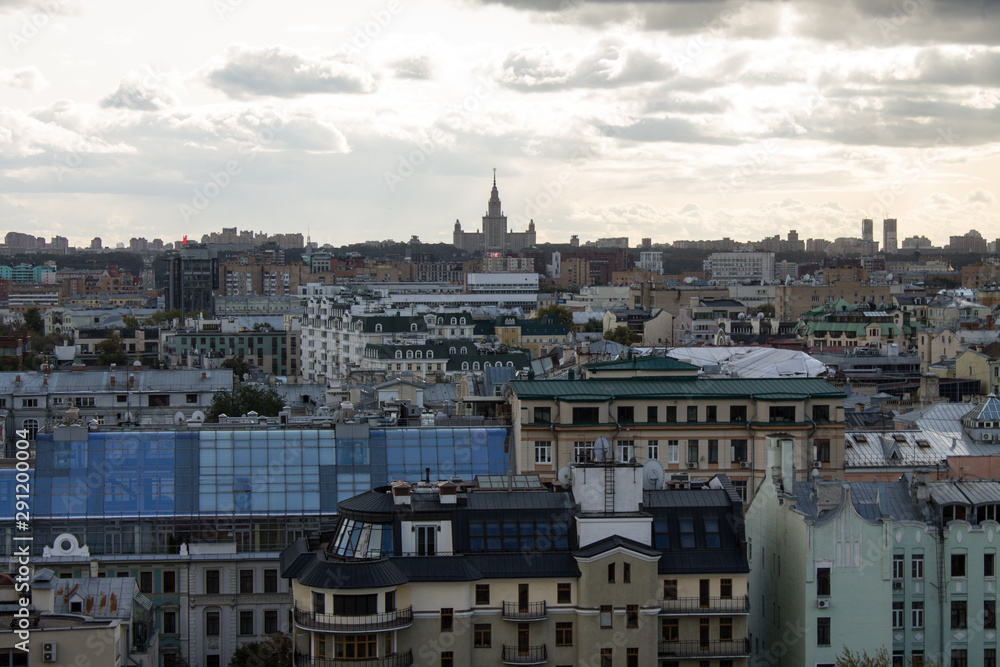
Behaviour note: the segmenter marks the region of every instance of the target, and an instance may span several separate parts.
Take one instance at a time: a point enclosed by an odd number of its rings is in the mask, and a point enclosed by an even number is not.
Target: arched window
[[[461,349],[461,354],[467,354],[467,348],[463,346]]]
[[[413,357],[413,351],[408,349],[406,355],[407,359],[412,359]]]
[[[460,320],[460,324],[464,325],[465,323],[466,325],[466,320],[463,316]]]
[[[451,320],[451,325],[455,325],[457,323],[457,319],[454,317],[452,317]]]
[[[437,320],[437,324],[441,325],[444,321],[444,318],[442,317],[438,317]]]
[[[469,363],[467,362],[462,362],[462,370],[469,370]]]
[[[473,370],[478,370],[480,369],[480,365],[478,361],[473,363]]]
[[[456,348],[454,347],[450,347],[449,349],[449,353],[453,356],[456,352]]]
[[[395,358],[400,359],[402,358],[402,351],[398,350],[395,353]]]
[[[514,365],[512,361],[508,361],[506,365],[509,367],[514,367]]]
[[[22,429],[27,431],[27,440],[35,440],[39,427],[39,423],[37,419],[31,418],[22,420]]]
[[[375,326],[375,332],[381,332],[382,330],[382,326],[380,323],[376,323]]]
[[[491,363],[487,361],[483,363],[484,370],[491,367]]]
[[[418,327],[416,323],[412,323],[410,329],[410,330],[414,332],[417,331]]]
[[[434,355],[432,350],[428,350],[427,353],[427,358],[429,359],[433,358]]]
[[[415,355],[417,359],[421,359],[422,357],[422,351],[418,350],[417,350],[415,354]]]

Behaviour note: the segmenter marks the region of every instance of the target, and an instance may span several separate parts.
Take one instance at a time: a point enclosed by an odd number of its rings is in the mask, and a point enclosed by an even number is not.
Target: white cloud
[[[0,68],[0,85],[32,92],[36,92],[45,89],[49,84],[38,68],[34,66],[27,66],[13,69]]]

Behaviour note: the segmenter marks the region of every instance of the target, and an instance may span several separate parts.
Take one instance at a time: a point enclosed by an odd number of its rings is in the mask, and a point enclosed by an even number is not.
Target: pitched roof
[[[647,371],[689,371],[696,372],[699,368],[698,366],[680,361],[671,357],[640,357],[631,359],[606,361],[587,364],[583,367],[590,372],[642,370]]]
[[[578,550],[573,553],[574,557],[581,558],[590,558],[618,548],[626,549],[646,556],[657,557],[661,555],[661,551],[645,545],[636,541],[617,535],[613,535],[600,540]]]
[[[811,378],[742,379],[706,379],[682,377],[671,378],[564,380],[513,380],[508,385],[519,399],[554,399],[568,401],[604,401],[614,397],[618,399],[631,398],[664,398],[733,397],[746,398],[750,396],[767,400],[799,400],[809,397],[843,398],[846,394],[823,379]]]

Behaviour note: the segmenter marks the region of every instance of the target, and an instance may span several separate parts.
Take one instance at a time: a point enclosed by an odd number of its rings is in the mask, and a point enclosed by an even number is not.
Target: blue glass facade
[[[39,433],[36,445],[36,464],[32,484],[32,514],[37,541],[50,532],[99,533],[97,521],[153,523],[147,548],[155,548],[156,532],[165,533],[170,539],[193,536],[206,540],[202,520],[237,516],[252,523],[259,519],[335,515],[338,502],[394,480],[418,481],[429,467],[433,479],[457,476],[469,479],[478,474],[507,473],[506,428],[437,428],[402,429],[354,429],[355,436],[337,438],[334,430],[261,429],[247,430],[109,431],[99,432],[73,428],[57,434]],[[13,520],[15,470],[0,470],[0,502],[0,517]],[[184,529],[170,530],[168,518],[187,518]],[[129,540],[143,531],[126,532],[125,554]],[[76,528],[79,519],[87,522],[85,529]],[[282,544],[282,538],[268,543]]]

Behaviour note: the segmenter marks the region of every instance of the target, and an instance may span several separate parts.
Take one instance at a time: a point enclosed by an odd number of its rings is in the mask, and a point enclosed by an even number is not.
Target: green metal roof
[[[568,401],[605,401],[611,398],[624,399],[648,398],[655,399],[713,397],[720,398],[731,397],[742,398],[753,397],[768,400],[801,400],[808,397],[843,398],[847,395],[824,379],[812,378],[731,379],[706,379],[690,377],[673,377],[675,378],[563,380],[515,380],[508,383],[511,390],[519,399],[554,399]]]
[[[607,371],[628,371],[632,370],[655,371],[695,371],[700,370],[698,366],[677,360],[670,357],[643,357],[633,359],[608,361],[591,363],[584,366],[587,370],[596,372]]]
[[[862,336],[866,335],[868,327],[876,323],[880,328],[880,335],[901,335],[902,333],[895,324],[886,322],[880,323],[848,322],[810,322],[807,326],[807,334],[811,334],[818,331],[831,332],[852,332]]]

